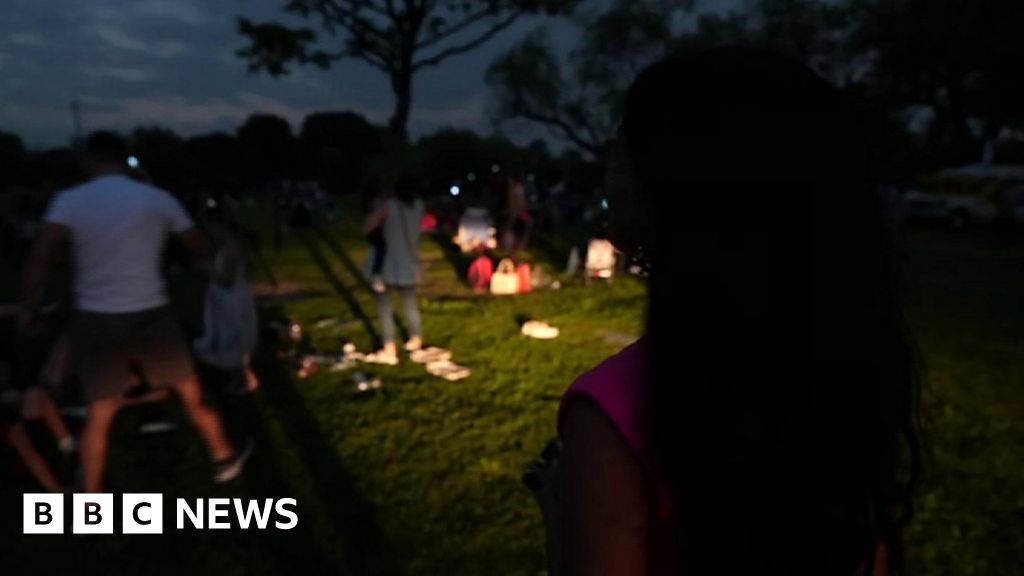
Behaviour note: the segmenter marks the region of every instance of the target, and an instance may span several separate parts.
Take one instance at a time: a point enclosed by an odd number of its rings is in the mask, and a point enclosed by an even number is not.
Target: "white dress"
[[[383,233],[386,244],[386,251],[381,273],[382,280],[390,287],[412,287],[420,282],[419,260],[419,251],[420,229],[425,207],[420,199],[415,200],[410,204],[393,198],[388,200],[388,215],[383,224]]]

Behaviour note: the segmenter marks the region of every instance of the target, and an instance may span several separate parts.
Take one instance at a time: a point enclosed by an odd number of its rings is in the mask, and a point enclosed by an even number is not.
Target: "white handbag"
[[[519,293],[519,277],[513,261],[506,258],[501,261],[491,279],[491,292],[495,295],[513,295]]]

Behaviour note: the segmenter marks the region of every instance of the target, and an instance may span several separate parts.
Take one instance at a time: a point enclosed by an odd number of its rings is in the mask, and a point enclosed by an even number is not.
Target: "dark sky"
[[[64,145],[72,130],[69,102],[76,99],[82,102],[85,129],[109,128],[125,130],[141,125],[161,125],[186,135],[215,130],[233,130],[244,117],[257,110],[287,117],[296,129],[307,112],[353,109],[380,123],[390,115],[392,98],[383,74],[357,61],[346,61],[325,72],[302,68],[279,80],[247,73],[245,64],[233,54],[246,41],[236,33],[235,19],[240,13],[257,20],[278,16],[282,0],[5,0],[0,23],[0,130],[18,132],[32,148]],[[418,78],[411,127],[414,136],[450,125],[489,132],[488,91],[482,77],[488,64],[530,30],[544,23],[558,44],[570,47],[575,41],[575,31],[564,23],[526,19],[482,48],[422,73]]]

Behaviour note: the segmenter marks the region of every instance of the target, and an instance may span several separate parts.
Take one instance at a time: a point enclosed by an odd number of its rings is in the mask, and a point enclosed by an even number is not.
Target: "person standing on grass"
[[[238,451],[226,437],[219,414],[203,403],[201,387],[193,368],[189,347],[169,305],[165,284],[160,269],[162,254],[171,237],[199,259],[207,256],[206,241],[180,204],[167,192],[129,179],[126,174],[127,145],[121,137],[111,132],[95,132],[85,142],[85,166],[91,180],[61,193],[52,201],[44,217],[44,223],[30,255],[23,281],[19,326],[30,332],[36,307],[41,298],[47,276],[59,251],[68,243],[73,255],[74,312],[69,333],[77,371],[89,411],[80,443],[85,492],[102,492],[111,423],[124,403],[123,395],[133,369],[138,370],[152,386],[173,388],[184,405],[187,416],[198,431],[215,466],[214,481],[226,483],[239,475],[251,451],[251,444]]]
[[[380,318],[383,349],[366,357],[368,362],[394,365],[398,363],[398,354],[394,313],[392,301],[393,293],[398,293],[402,300],[406,321],[409,326],[409,339],[405,347],[408,352],[422,349],[422,322],[417,300],[415,287],[421,280],[419,245],[420,227],[424,212],[424,204],[417,196],[417,185],[414,179],[406,177],[398,180],[391,196],[383,200],[366,218],[363,229],[364,236],[370,237],[378,230],[382,231],[387,248],[378,278],[387,288],[377,294],[378,313]]]
[[[902,568],[902,531],[911,517],[913,493],[921,474],[917,437],[917,369],[893,286],[881,205],[870,184],[866,137],[846,98],[805,66],[765,51],[721,49],[679,54],[644,71],[628,91],[618,141],[610,148],[606,184],[610,196],[610,238],[621,251],[646,254],[652,270],[646,336],[574,383],[562,399],[558,432],[563,443],[560,540],[566,575],[785,574],[789,576],[871,576]]]
[[[509,251],[513,256],[527,247],[532,226],[532,217],[529,210],[529,200],[527,196],[525,180],[521,171],[513,170],[507,179],[507,186],[505,207],[506,215],[505,232],[503,244],[505,249]]]

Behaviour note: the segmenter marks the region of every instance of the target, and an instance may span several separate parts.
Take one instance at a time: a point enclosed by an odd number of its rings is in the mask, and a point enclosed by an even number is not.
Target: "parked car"
[[[1001,217],[1018,222],[1024,222],[1024,166],[971,165],[962,167],[947,169],[922,178],[922,186],[904,194],[902,210],[907,222],[942,224],[955,228],[961,228],[972,225],[989,225]]]

